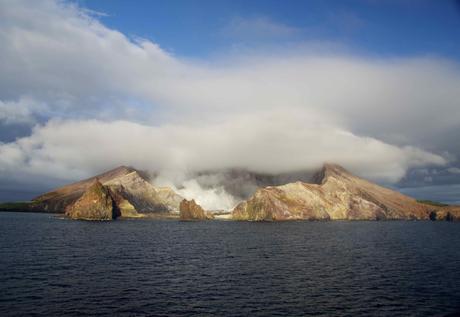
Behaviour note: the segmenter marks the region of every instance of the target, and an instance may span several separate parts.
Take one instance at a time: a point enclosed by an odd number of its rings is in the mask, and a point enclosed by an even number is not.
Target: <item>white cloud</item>
[[[452,174],[460,174],[460,168],[454,167],[450,167],[452,168],[448,168],[447,171]]]
[[[361,175],[375,179],[396,181],[411,167],[446,163],[447,151],[460,154],[456,138],[460,124],[460,72],[458,63],[435,58],[375,59],[340,53],[319,54],[309,51],[308,46],[296,51],[280,51],[273,55],[257,52],[244,56],[223,57],[210,61],[193,61],[175,57],[150,41],[130,39],[120,32],[108,28],[76,6],[54,1],[19,1],[0,1],[0,58],[2,69],[0,78],[0,121],[25,120],[35,125],[35,116],[43,115],[51,121],[34,129],[31,135],[0,146],[0,174],[6,179],[21,171],[25,178],[51,175],[65,179],[75,179],[120,164],[128,164],[141,168],[191,170],[234,167],[242,167],[264,172],[277,172],[315,168],[325,161],[341,163]],[[253,21],[239,21],[239,27],[250,26],[261,31],[282,36],[293,35],[297,31],[267,19]],[[24,99],[30,104],[42,105],[47,110],[37,111],[25,104]]]
[[[281,113],[262,115],[252,118],[244,116],[236,118],[229,122],[209,125],[166,125],[154,127],[125,121],[103,122],[95,120],[77,121],[50,121],[46,125],[35,128],[31,136],[22,138],[13,143],[0,145],[0,165],[4,171],[26,170],[32,174],[44,176],[48,174],[59,175],[64,179],[73,170],[82,170],[89,174],[106,169],[109,166],[124,164],[155,171],[172,170],[181,172],[238,167],[247,168],[255,172],[276,173],[289,172],[320,167],[323,162],[336,162],[344,165],[352,170],[371,178],[389,181],[395,181],[402,177],[407,168],[429,164],[444,164],[445,160],[440,156],[411,147],[396,147],[368,137],[360,137],[346,131],[310,120],[307,114],[298,112],[295,117]]]
[[[31,125],[36,123],[35,117],[39,114],[42,114],[47,111],[47,107],[45,104],[37,102],[38,101],[25,97],[23,97],[17,101],[4,101],[0,100],[0,122],[7,125],[16,124],[27,124]]]

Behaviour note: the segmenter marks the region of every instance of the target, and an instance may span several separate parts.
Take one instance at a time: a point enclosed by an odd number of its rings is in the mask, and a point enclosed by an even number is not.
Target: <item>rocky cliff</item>
[[[114,188],[108,187],[109,189],[115,204],[119,211],[121,217],[127,218],[140,217],[143,215],[139,214],[135,208],[123,195],[124,195],[124,191],[120,188]]]
[[[78,198],[75,202],[66,208],[66,215],[73,219],[92,220],[110,220],[115,219],[120,215],[120,211],[115,201],[109,188],[103,185],[96,179],[93,184],[86,189],[82,196]]]
[[[180,202],[183,198],[170,189],[162,187],[157,188],[150,183],[148,177],[142,173],[130,167],[122,166],[91,178],[58,188],[48,193],[42,195],[34,199],[31,208],[36,211],[42,211],[56,213],[63,213],[67,207],[73,205],[93,184],[96,180],[104,186],[109,188],[117,200],[122,212],[126,216],[141,213],[162,213],[174,211],[178,211]]]
[[[268,186],[257,189],[253,195],[236,206],[232,212],[232,218],[236,220],[284,220],[307,219],[312,220],[357,219],[369,220],[388,219],[405,219],[460,220],[460,206],[435,206],[418,202],[411,198],[353,175],[338,165],[326,164],[313,178],[311,183],[299,181],[277,186]],[[96,181],[102,185],[102,192],[107,190],[120,217],[136,217],[151,213],[160,213],[162,218],[167,213],[180,211],[181,219],[206,219],[212,217],[193,201],[183,201],[182,197],[169,188],[153,186],[145,174],[132,168],[122,166],[91,178],[62,187],[38,197],[21,209],[29,211],[41,211],[59,213],[71,210],[73,214],[84,214],[81,207],[88,206],[90,194]],[[101,213],[98,218],[108,210],[101,207],[110,204],[102,194],[99,198],[94,198],[96,210]]]
[[[112,179],[125,175],[134,171],[132,168],[122,166],[117,168],[90,178],[61,187],[37,197],[33,199],[33,208],[38,211],[42,211],[56,213],[62,213],[65,211],[66,207],[74,203],[77,199],[81,197],[86,190],[97,180],[102,184]]]
[[[271,186],[259,189],[248,200],[241,203],[233,210],[232,217],[236,220],[287,220],[304,219],[315,220],[356,219],[367,220],[390,219],[429,219],[430,207],[419,203],[414,199],[355,176],[350,173],[340,166],[332,164],[325,164],[323,168],[315,175],[313,183],[297,182],[279,186]]]
[[[193,199],[189,201],[185,199],[181,201],[180,206],[180,220],[200,220],[213,219],[213,218],[212,214],[208,213],[199,205]]]
[[[460,221],[460,206],[445,206],[443,207],[437,208],[432,210],[429,215],[430,220],[435,220],[456,221]]]
[[[183,198],[171,189],[166,187],[155,187],[143,177],[141,175],[138,171],[132,171],[131,173],[112,179],[104,183],[104,185],[116,190],[132,204],[139,213],[162,212],[179,211],[179,205]]]

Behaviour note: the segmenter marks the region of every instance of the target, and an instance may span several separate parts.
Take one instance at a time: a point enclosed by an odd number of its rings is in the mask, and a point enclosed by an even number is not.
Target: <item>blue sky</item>
[[[415,197],[460,203],[460,146],[458,142],[460,127],[460,7],[459,1],[373,1],[214,1],[14,0],[0,0],[0,186],[0,200],[27,199],[58,186],[90,176],[120,165],[127,165],[154,172],[181,187],[184,175],[212,169],[244,168],[254,172],[274,174],[318,169],[325,161],[341,164],[355,174],[404,191]]]
[[[433,54],[459,59],[460,53],[460,31],[460,6],[457,1],[440,0],[400,1],[374,1],[370,0],[352,1],[297,1],[265,0],[241,1],[207,0],[191,1],[183,0],[161,1],[144,1],[79,0],[80,5],[108,16],[101,16],[101,21],[108,26],[119,30],[128,35],[146,38],[160,44],[163,48],[180,56],[203,57],[230,49],[236,45],[246,45],[263,44],[280,45],[316,41],[329,41],[338,42],[353,50],[366,54],[389,56],[404,56],[418,54]],[[251,26],[258,29],[252,33],[246,29]]]

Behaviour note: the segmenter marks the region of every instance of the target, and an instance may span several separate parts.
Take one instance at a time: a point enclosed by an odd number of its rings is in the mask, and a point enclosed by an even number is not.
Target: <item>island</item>
[[[215,216],[213,211],[205,210],[193,199],[187,200],[169,187],[159,187],[154,185],[148,174],[131,167],[122,166],[87,179],[58,188],[35,198],[30,202],[12,203],[0,205],[0,209],[8,211],[25,211],[63,214],[72,219],[87,220],[113,220],[119,218],[131,218],[148,217],[171,218],[183,220],[199,220],[226,219],[242,221],[332,220],[439,220],[456,221],[460,220],[460,206],[453,206],[426,201],[420,201],[354,175],[338,164],[324,164],[322,168],[314,174],[310,183],[298,181],[276,186],[259,187],[251,196],[241,202],[232,210],[226,211],[229,217],[222,217],[222,210]]]

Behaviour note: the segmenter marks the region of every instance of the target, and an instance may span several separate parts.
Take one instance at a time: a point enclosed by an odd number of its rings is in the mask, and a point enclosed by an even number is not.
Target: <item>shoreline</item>
[[[448,219],[435,219],[437,220],[427,219],[299,219],[265,220],[254,220],[232,219],[231,214],[217,214],[214,219],[207,219],[199,220],[201,219],[181,220],[178,213],[166,214],[144,213],[136,216],[126,217],[121,217],[111,220],[103,220],[103,222],[117,220],[175,220],[183,222],[222,221],[242,222],[261,223],[292,222],[370,222],[393,222],[397,221],[406,222],[412,222],[416,221],[425,222],[460,222],[460,219],[446,220]],[[53,215],[61,219],[75,220],[97,222],[102,220],[86,219],[74,219],[65,215],[64,213],[55,213],[43,211],[19,210],[0,210],[0,213],[20,213],[43,214]]]

